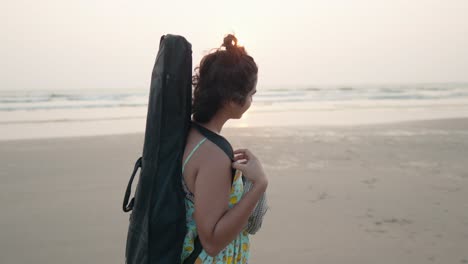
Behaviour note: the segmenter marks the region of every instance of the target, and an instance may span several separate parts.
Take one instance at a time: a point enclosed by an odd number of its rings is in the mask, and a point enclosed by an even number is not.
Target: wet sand
[[[251,238],[252,243],[250,263],[413,263],[468,263],[468,119],[448,119],[382,125],[293,127],[224,128],[222,132],[231,142],[234,148],[248,147],[260,158],[270,179],[268,194],[270,208],[261,231]],[[135,161],[142,153],[143,133],[122,135],[4,141],[0,142],[0,161],[1,167],[0,204],[3,212],[0,218],[1,235],[0,263],[124,263],[125,242],[129,215],[121,210],[125,189]]]

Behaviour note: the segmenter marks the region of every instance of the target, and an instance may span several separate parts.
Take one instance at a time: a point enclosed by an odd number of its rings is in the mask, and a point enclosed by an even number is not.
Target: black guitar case
[[[233,160],[233,152],[232,147],[226,139],[191,120],[192,86],[192,53],[191,44],[182,36],[167,34],[160,37],[159,49],[153,69],[149,97],[143,152],[142,156],[137,159],[124,196],[123,207],[123,212],[130,212],[129,223],[125,252],[126,264],[169,264],[180,263],[183,243],[186,234],[185,197],[181,181],[182,159],[189,129],[193,126],[210,140],[217,145]],[[201,244],[197,236],[194,252],[183,263],[193,263],[202,249]],[[139,168],[141,168],[139,178],[134,196],[129,203],[132,183]],[[235,169],[231,169],[234,178]]]

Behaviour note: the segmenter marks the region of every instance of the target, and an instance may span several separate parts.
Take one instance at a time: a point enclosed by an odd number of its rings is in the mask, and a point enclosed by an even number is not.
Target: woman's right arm
[[[230,242],[234,240],[248,223],[248,219],[255,208],[258,201],[266,190],[268,183],[265,176],[257,177],[262,180],[255,181],[253,187],[242,198],[236,205],[229,209],[229,199],[231,187],[231,161],[224,153],[221,155],[213,155],[213,159],[201,165],[196,177],[194,192],[195,200],[195,208],[194,217],[201,242],[204,249],[210,256],[215,256],[227,246]]]

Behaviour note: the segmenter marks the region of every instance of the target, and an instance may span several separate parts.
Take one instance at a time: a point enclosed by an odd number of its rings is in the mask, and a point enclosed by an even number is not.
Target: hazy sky
[[[258,63],[259,69],[258,87],[325,84],[409,82],[445,82],[468,81],[468,0],[443,0],[439,1],[421,0],[371,0],[249,1],[177,1],[63,0],[15,1],[2,2],[0,14],[1,45],[0,90],[49,89],[142,88],[148,87],[160,36],[167,33],[184,35],[192,44],[194,67],[208,50],[219,46],[225,34],[234,33]]]

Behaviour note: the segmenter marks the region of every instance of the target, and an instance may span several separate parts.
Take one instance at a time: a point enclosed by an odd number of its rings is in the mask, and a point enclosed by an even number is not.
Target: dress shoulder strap
[[[194,153],[199,147],[207,138],[205,136],[194,148],[190,153],[184,162],[182,169],[182,174],[184,170],[186,164]]]
[[[220,135],[216,133],[193,121],[190,122],[191,126],[195,127],[199,132],[209,140],[219,147],[229,158],[232,162],[234,162],[234,158],[233,149],[231,145],[227,139]],[[231,184],[233,183],[235,175],[236,169],[232,168],[231,171],[232,176],[231,179]]]

